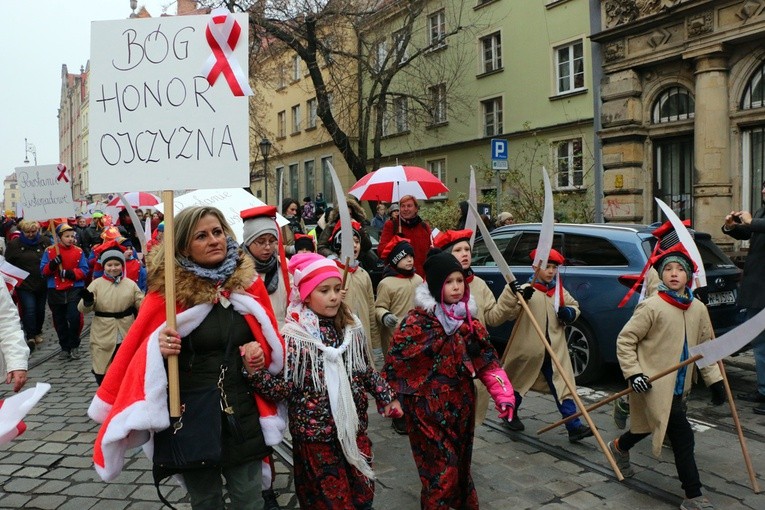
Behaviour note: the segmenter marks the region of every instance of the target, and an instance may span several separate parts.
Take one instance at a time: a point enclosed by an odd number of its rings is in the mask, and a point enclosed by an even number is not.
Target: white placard
[[[176,214],[187,207],[198,206],[210,206],[219,208],[234,232],[239,243],[243,242],[243,223],[240,215],[241,211],[254,207],[266,205],[265,203],[241,188],[232,188],[230,189],[208,189],[194,191],[174,198],[174,213]],[[280,227],[290,223],[281,214],[277,213],[277,223]],[[154,207],[164,214],[164,204],[160,203]]]
[[[71,182],[71,175],[69,170],[63,170],[63,175],[58,165],[39,165],[41,166],[19,167],[15,168],[19,192],[19,207],[22,211],[25,219],[34,221],[47,220],[53,218],[67,218],[73,216],[75,212],[75,205],[72,199]]]
[[[211,87],[203,74],[203,68],[212,52],[204,34],[212,16],[177,16],[169,17],[92,22],[91,27],[91,65],[89,77],[89,193],[108,193],[114,191],[177,190],[245,186],[249,185],[249,121],[247,96],[235,96],[223,74]],[[232,56],[245,72],[248,68],[248,21],[246,12],[232,15],[242,30]]]

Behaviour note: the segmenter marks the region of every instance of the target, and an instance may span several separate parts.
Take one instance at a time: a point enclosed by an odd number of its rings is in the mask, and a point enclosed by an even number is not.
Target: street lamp
[[[27,141],[27,139],[25,136],[25,157],[24,164],[30,164],[29,155],[31,153],[33,157],[34,165],[37,166],[36,148],[34,144]]]
[[[264,166],[265,202],[267,205],[268,201],[268,181],[267,177],[268,173],[268,158],[272,145],[272,144],[268,139],[264,137],[259,144],[261,154],[263,158]]]

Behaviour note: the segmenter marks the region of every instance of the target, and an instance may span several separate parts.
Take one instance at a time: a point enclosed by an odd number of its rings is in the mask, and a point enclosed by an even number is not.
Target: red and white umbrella
[[[122,194],[131,207],[138,208],[151,207],[161,202],[160,198],[153,194],[145,192],[130,192]],[[124,204],[120,198],[119,194],[108,203],[107,206],[116,207],[124,207]]]
[[[418,167],[397,165],[390,167],[383,167],[365,176],[349,189],[349,193],[353,195],[360,200],[371,200],[389,202],[398,202],[402,196],[410,195],[422,200],[449,191],[442,181],[426,169]]]

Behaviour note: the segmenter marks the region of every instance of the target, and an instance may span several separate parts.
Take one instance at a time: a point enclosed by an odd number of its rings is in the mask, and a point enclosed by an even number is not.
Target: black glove
[[[74,271],[72,270],[61,270],[60,273],[60,279],[76,280],[76,275]]]
[[[84,288],[81,293],[81,297],[85,306],[89,307],[93,305],[95,297],[93,293],[91,292],[86,288]]]
[[[693,296],[703,303],[704,305],[708,305],[708,286],[696,288],[693,292]]]
[[[53,259],[49,261],[49,266],[48,264],[49,269],[51,272],[55,272],[60,265],[62,261],[60,254]]]
[[[557,316],[560,321],[565,324],[569,324],[573,322],[576,318],[576,312],[572,307],[564,306],[559,308]]]
[[[644,393],[653,387],[652,386],[648,379],[648,377],[641,373],[629,377],[629,382],[632,389],[635,393]]]
[[[523,292],[523,291],[520,284],[517,280],[513,280],[513,281],[509,283],[509,285],[514,294],[518,294]]]
[[[523,296],[524,300],[528,302],[534,293],[535,289],[533,285],[529,285],[523,289]]]
[[[709,388],[712,395],[711,404],[717,406],[724,404],[727,400],[727,396],[725,390],[724,383],[722,380],[712,384]]]

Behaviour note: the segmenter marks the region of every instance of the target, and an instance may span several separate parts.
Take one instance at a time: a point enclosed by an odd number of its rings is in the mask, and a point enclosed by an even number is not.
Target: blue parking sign
[[[503,139],[491,139],[491,160],[508,160],[508,141]]]

